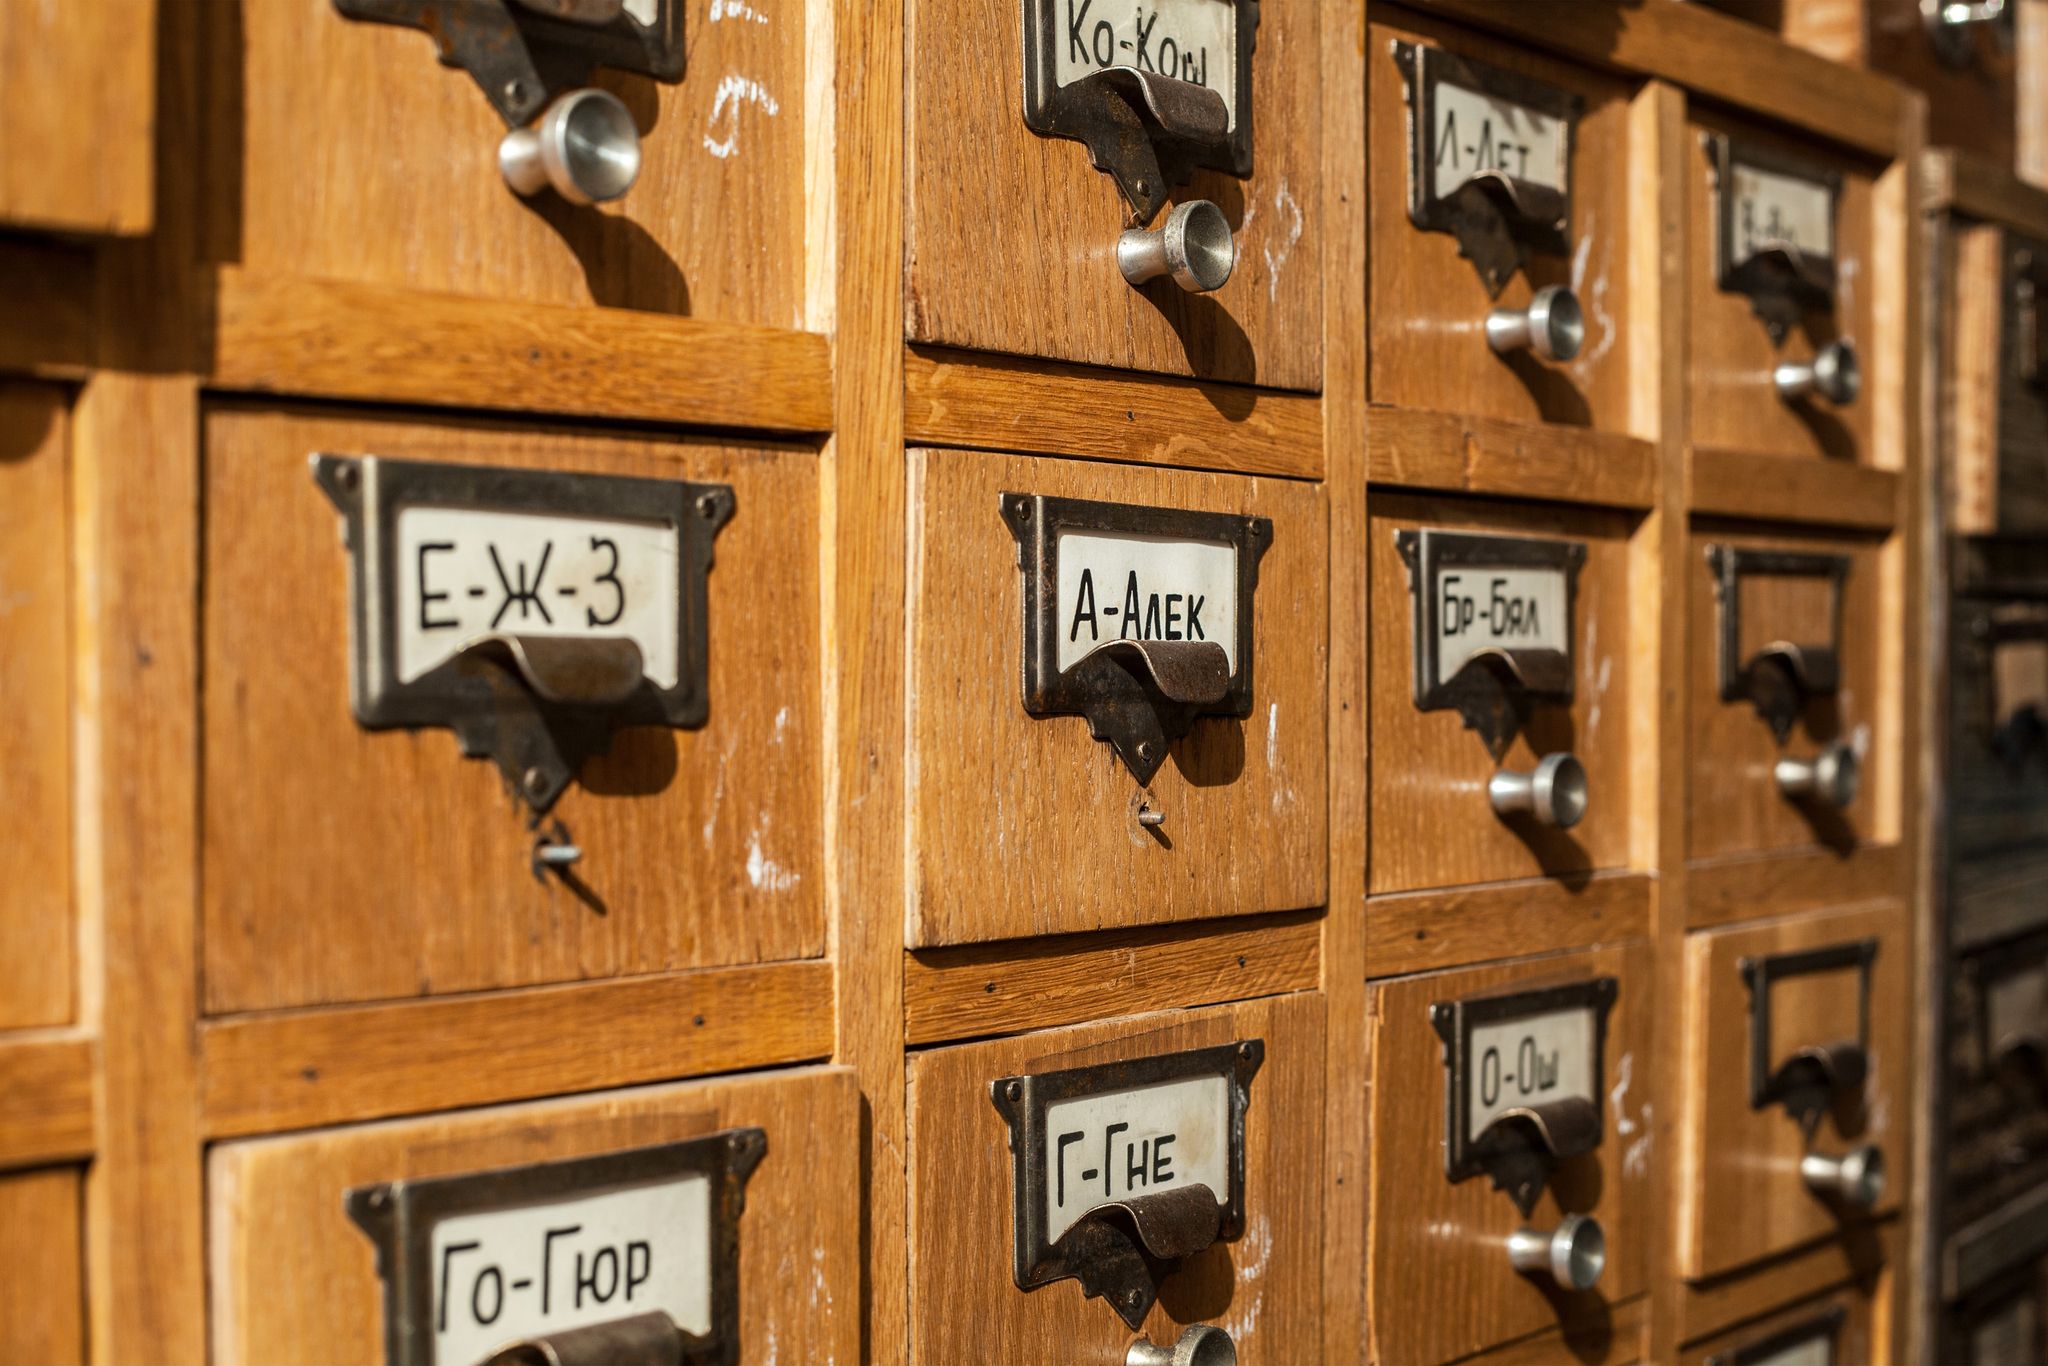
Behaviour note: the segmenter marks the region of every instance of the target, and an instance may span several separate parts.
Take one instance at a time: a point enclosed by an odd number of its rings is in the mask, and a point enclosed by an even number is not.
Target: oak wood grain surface
[[[710,439],[588,434],[467,419],[432,422],[369,413],[219,404],[208,409],[206,479],[204,998],[207,1013],[423,995],[713,965],[816,957],[824,950],[820,882],[816,456],[809,447],[732,447]],[[462,758],[449,730],[365,732],[348,709],[347,562],[333,509],[306,472],[314,451],[723,482],[733,486],[737,510],[718,538],[709,583],[709,722],[701,729],[638,728],[616,735],[609,755],[592,759],[552,813],[586,852],[573,885],[531,873],[531,835],[490,760]]]
[[[1847,849],[1814,844],[1691,861],[1687,866],[1688,894],[1685,908],[1687,929],[1699,929],[1763,915],[1776,915],[1892,894],[1902,885],[1904,865],[1899,845],[1863,843]]]
[[[1252,65],[1253,173],[1245,180],[1207,169],[1171,193],[1175,203],[1206,198],[1224,211],[1236,242],[1236,265],[1228,284],[1211,294],[1191,295],[1163,276],[1135,289],[1118,273],[1114,247],[1131,214],[1110,177],[1093,169],[1085,144],[1031,132],[1021,117],[1022,29],[1016,5],[1000,0],[911,0],[905,5],[905,335],[913,341],[1295,390],[1321,389],[1320,63],[1313,5],[1270,6],[1261,10]]]
[[[1888,531],[1898,524],[1905,512],[1901,503],[1902,479],[1894,472],[1834,461],[1795,460],[1738,449],[1697,448],[1693,452],[1690,498],[1692,509],[1699,513]]]
[[[767,1153],[747,1185],[739,1229],[740,1360],[853,1361],[857,1356],[859,1299],[847,1291],[858,1279],[857,1088],[848,1069],[815,1068],[644,1088],[218,1145],[208,1160],[212,1360],[220,1366],[262,1366],[287,1360],[306,1366],[354,1366],[384,1358],[384,1294],[373,1243],[343,1212],[344,1192],[371,1183],[487,1170],[671,1142],[736,1126],[758,1125],[767,1131]]]
[[[905,352],[904,379],[906,438],[914,443],[960,446],[1313,479],[1323,477],[1325,464],[1322,404],[1317,398],[1181,378],[1150,376],[932,347],[912,347]]]
[[[0,1227],[8,1231],[0,1243],[0,1354],[10,1361],[39,1366],[83,1366],[85,1351],[82,1178],[78,1168],[59,1167],[0,1175]]]
[[[72,812],[70,670],[69,405],[67,393],[53,385],[0,380],[0,801],[9,813],[9,832],[0,847],[0,1029],[63,1024],[73,1017],[75,965],[71,846]]]
[[[1562,1366],[1577,1366],[1583,1359],[1570,1331],[1563,1328],[1550,1328],[1466,1359],[1464,1366]],[[1605,1366],[1628,1366],[1643,1359],[1641,1344],[1646,1335],[1652,1302],[1647,1293],[1609,1307],[1609,1332],[1602,1349],[1606,1354]]]
[[[911,558],[910,847],[909,948],[1317,907],[1327,899],[1326,753],[1327,519],[1321,489],[1296,481],[915,448],[910,454],[913,543]],[[1270,517],[1274,536],[1260,563],[1253,605],[1253,715],[1200,718],[1143,790],[1083,717],[1032,717],[1022,700],[1022,585],[1015,542],[998,510],[1003,491]],[[1137,804],[1145,796],[1167,816],[1159,838],[1136,823]]]
[[[1921,183],[1924,206],[1933,211],[1952,208],[1960,215],[2006,226],[2026,235],[2048,238],[2048,190],[2023,178],[2014,171],[1948,147],[1931,147],[1923,154]]]
[[[1370,657],[1373,765],[1371,793],[1369,887],[1373,894],[1494,882],[1545,874],[1575,877],[1628,864],[1631,808],[1628,661],[1631,583],[1628,540],[1634,519],[1621,512],[1546,505],[1522,506],[1381,492],[1374,494],[1369,551],[1373,565]],[[1397,532],[1425,526],[1487,534],[1573,540],[1587,546],[1572,608],[1574,697],[1570,704],[1534,703],[1499,765],[1454,708],[1422,712],[1415,706],[1412,596],[1407,569],[1395,545]],[[1526,819],[1505,820],[1493,813],[1485,786],[1497,768],[1527,772],[1547,753],[1574,752],[1586,768],[1589,799],[1584,819],[1570,830],[1555,830]]]
[[[989,1344],[1001,1344],[1006,1359],[1120,1366],[1133,1336],[1110,1306],[1067,1279],[1024,1293],[1012,1280],[1012,1163],[1007,1126],[989,1099],[989,1083],[1002,1078],[1262,1039],[1266,1057],[1250,1088],[1245,1130],[1245,1229],[1242,1237],[1191,1255],[1160,1282],[1160,1295],[1142,1330],[1152,1342],[1171,1345],[1188,1323],[1211,1322],[1231,1334],[1243,1366],[1285,1366],[1316,1359],[1321,1341],[1319,1273],[1323,1232],[1321,1186],[1324,1005],[1319,994],[1303,992],[1205,1010],[1141,1015],[1065,1030],[914,1053],[909,1063],[910,1359],[917,1362],[971,1361]]]
[[[1560,1330],[1554,1350],[1539,1359],[1583,1363],[1632,1361],[1641,1344],[1612,1307],[1646,1289],[1655,1216],[1649,1197],[1651,1107],[1667,1103],[1650,1064],[1653,952],[1646,940],[1589,952],[1536,958],[1376,983],[1370,990],[1373,1132],[1368,1321],[1374,1359],[1423,1366],[1456,1360],[1548,1328]],[[1588,979],[1603,975],[1619,979],[1619,993],[1609,1016],[1599,1087],[1604,1128],[1598,1148],[1558,1165],[1526,1221],[1509,1196],[1481,1174],[1454,1184],[1445,1175],[1445,1049],[1429,1017],[1432,1003]],[[1504,1241],[1517,1227],[1553,1228],[1566,1213],[1591,1214],[1606,1232],[1606,1267],[1594,1291],[1570,1293],[1514,1271]],[[1454,1312],[1418,1312],[1424,1306],[1454,1306]]]
[[[157,0],[122,0],[99,4],[47,4],[32,0],[7,0],[0,4],[0,222],[12,227],[79,233],[143,234],[151,230],[154,208],[154,121],[157,72]]]
[[[1693,1341],[1748,1323],[1788,1305],[1849,1285],[1867,1295],[1879,1289],[1891,1273],[1896,1253],[1905,1235],[1900,1218],[1889,1218],[1859,1226],[1850,1236],[1814,1242],[1728,1275],[1696,1283],[1678,1282],[1671,1297],[1682,1320],[1682,1338]]]
[[[1990,534],[1998,529],[2000,478],[1999,410],[2003,380],[2000,351],[2003,338],[2005,231],[1997,225],[1956,221],[1947,225],[1946,259],[1942,279],[1944,372],[1939,378],[1942,411],[1939,417],[1947,529],[1964,534]]]
[[[1376,403],[1618,432],[1628,431],[1629,306],[1625,265],[1632,222],[1626,205],[1627,83],[1460,27],[1375,5],[1369,39],[1372,399]],[[1570,256],[1528,252],[1520,269],[1495,298],[1452,234],[1419,229],[1408,219],[1410,121],[1403,77],[1391,50],[1395,42],[1415,43],[1502,68],[1581,96],[1586,106],[1572,133]],[[1497,357],[1485,342],[1484,321],[1492,308],[1525,308],[1537,288],[1568,284],[1579,297],[1585,315],[1586,339],[1577,359],[1553,366],[1526,351]]]
[[[1609,870],[1583,878],[1532,878],[1449,889],[1375,895],[1368,900],[1366,915],[1366,967],[1371,978],[1383,978],[1474,963],[1498,956],[1504,943],[1512,943],[1517,953],[1550,952],[1646,936],[1651,928],[1652,879],[1645,873]]]
[[[0,1167],[11,1167],[91,1155],[95,1141],[94,1093],[96,1052],[93,1040],[72,1030],[58,1031],[23,1031],[0,1035]]]
[[[1881,1343],[1874,1329],[1873,1295],[1851,1288],[1789,1305],[1741,1327],[1691,1345],[1679,1356],[1679,1366],[1707,1366],[1728,1359],[1724,1354],[1739,1352],[1744,1348],[1763,1344],[1780,1334],[1795,1331],[1839,1313],[1840,1324],[1828,1338],[1832,1345],[1832,1360],[1844,1362],[1873,1362],[1882,1360]]]
[[[1368,439],[1369,476],[1374,483],[1443,491],[1533,498],[1623,507],[1649,507],[1656,499],[1655,447],[1635,437],[1571,427],[1375,405],[1371,410]]]
[[[1685,1060],[1676,1098],[1682,1113],[1673,1234],[1680,1250],[1679,1271],[1689,1280],[1705,1279],[1825,1237],[1866,1238],[1869,1219],[1900,1207],[1910,1165],[1911,925],[1905,903],[1892,900],[1694,932],[1686,938]],[[1868,1075],[1861,1096],[1847,1099],[1822,1116],[1810,1142],[1780,1104],[1750,1108],[1752,994],[1741,969],[1742,960],[1854,942],[1868,937],[1879,940],[1869,984]],[[1774,1068],[1801,1047],[1858,1038],[1858,973],[1851,968],[1781,978],[1770,987],[1770,1059]],[[1879,1202],[1869,1213],[1838,1209],[1804,1188],[1798,1162],[1807,1151],[1838,1154],[1863,1141],[1879,1145],[1891,1177]]]
[[[433,38],[417,29],[348,19],[330,4],[201,5],[211,66],[205,87],[207,128],[203,243],[207,258],[268,274],[303,275],[544,304],[589,304],[790,328],[801,326],[807,255],[804,204],[806,10],[802,6],[723,7],[719,0],[691,0],[682,7],[688,69],[675,85],[601,68],[591,81],[623,99],[640,130],[642,163],[634,189],[610,204],[576,208],[549,190],[524,200],[505,185],[496,160],[505,127],[467,71],[437,62]]]

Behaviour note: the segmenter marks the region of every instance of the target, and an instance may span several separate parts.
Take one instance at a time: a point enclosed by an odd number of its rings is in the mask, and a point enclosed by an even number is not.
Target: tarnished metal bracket
[[[1000,1079],[990,1083],[990,1099],[1009,1128],[1013,1168],[1013,1279],[1026,1292],[1063,1279],[1079,1279],[1086,1297],[1104,1297],[1129,1327],[1138,1330],[1158,1296],[1158,1284],[1183,1259],[1219,1241],[1236,1241],[1245,1228],[1245,1136],[1250,1084],[1263,1062],[1264,1041],[1255,1039],[1166,1055]],[[1050,1237],[1049,1183],[1068,1180],[1066,1151],[1081,1135],[1055,1133],[1049,1113],[1063,1102],[1135,1092],[1213,1078],[1220,1084],[1224,1106],[1219,1189],[1200,1181],[1170,1186],[1157,1192],[1095,1202],[1057,1238]],[[1106,1127],[1108,1135],[1131,1127],[1126,1123]]]
[[[1570,255],[1571,155],[1576,125],[1585,105],[1582,96],[1512,71],[1461,57],[1442,49],[1396,41],[1390,49],[1404,79],[1408,117],[1408,217],[1416,228],[1453,234],[1463,256],[1472,261],[1491,296],[1496,296],[1533,251],[1566,258]],[[1532,147],[1511,136],[1505,124],[1511,119],[1552,121],[1556,126],[1546,143]],[[1481,127],[1458,127],[1453,102],[1442,95],[1446,87],[1465,93],[1474,104],[1489,107]],[[1496,116],[1504,122],[1498,130],[1489,121]]]
[[[1430,1021],[1442,1041],[1445,1070],[1445,1174],[1454,1184],[1485,1172],[1496,1188],[1507,1192],[1525,1218],[1530,1214],[1556,1162],[1596,1149],[1604,1131],[1604,1047],[1609,1015],[1619,993],[1618,978],[1603,976],[1582,981],[1432,1003]],[[1586,1093],[1502,1108],[1476,1133],[1472,1132],[1475,1090],[1483,1090],[1487,1050],[1474,1048],[1475,1031],[1579,1011],[1591,1012],[1590,1057],[1585,1060]],[[1498,1077],[1498,1058],[1492,1064]]]
[[[1879,947],[1878,939],[1872,937],[1816,949],[1745,958],[1738,965],[1751,996],[1750,1029],[1750,1105],[1756,1111],[1778,1102],[1808,1133],[1840,1095],[1860,1092],[1867,1076],[1871,969]],[[1774,1069],[1771,1057],[1771,987],[1786,978],[1854,968],[1859,974],[1857,1031],[1854,1038],[1800,1047]]]
[[[1809,164],[1766,147],[1749,144],[1718,134],[1702,134],[1713,178],[1715,270],[1719,289],[1746,295],[1775,344],[1808,312],[1825,312],[1833,308],[1836,279],[1834,224],[1842,177],[1838,172]],[[1755,208],[1735,191],[1738,177],[1744,169],[1826,195],[1827,245],[1799,243],[1796,230],[1775,210],[1766,210],[1765,222],[1754,222]]]
[[[1749,700],[1781,744],[1809,698],[1834,695],[1838,687],[1843,588],[1852,564],[1850,556],[1761,550],[1713,543],[1705,548],[1706,560],[1715,576],[1719,611],[1718,685],[1720,701]],[[1740,581],[1746,575],[1822,577],[1831,581],[1830,633],[1827,642],[1769,641],[1748,659],[1742,659]]]
[[[385,1366],[470,1366],[470,1361],[443,1360],[439,1338],[448,1328],[457,1253],[484,1259],[503,1249],[470,1240],[436,1249],[436,1227],[461,1218],[473,1230],[484,1217],[532,1209],[543,1226],[552,1213],[567,1210],[566,1222],[541,1232],[539,1277],[557,1277],[555,1312],[562,1324],[508,1345],[487,1359],[508,1366],[736,1366],[739,1360],[739,1226],[747,1182],[767,1152],[767,1134],[759,1127],[739,1127],[674,1143],[460,1175],[393,1181],[349,1189],[344,1210],[376,1246],[378,1274],[384,1282]],[[703,1180],[704,1243],[685,1252],[702,1260],[688,1268],[697,1286],[691,1300],[704,1313],[706,1332],[691,1332],[664,1310],[630,1312],[607,1318],[598,1310],[575,1312],[581,1289],[569,1275],[568,1257],[547,1238],[576,1235],[574,1201]],[[497,1300],[490,1319],[511,1324],[507,1309],[514,1295],[539,1296],[546,1290],[520,1284],[494,1265],[475,1278],[479,1288],[489,1274]],[[614,1248],[606,1304],[620,1300],[621,1276],[630,1281],[635,1251],[630,1245],[622,1260]],[[654,1258],[683,1248],[648,1248],[642,1274],[652,1273]],[[596,1253],[588,1275],[598,1282],[602,1253]]]
[[[1705,1366],[1764,1366],[1777,1362],[1797,1362],[1802,1366],[1836,1366],[1840,1331],[1846,1319],[1846,1312],[1840,1305],[1831,1307],[1813,1318],[1791,1326],[1768,1337],[1709,1357]],[[1820,1356],[1797,1350],[1816,1343],[1825,1344]]]
[[[1161,0],[1147,13],[1123,0],[1023,0],[1023,121],[1035,132],[1086,143],[1095,169],[1109,173],[1132,210],[1132,223],[1141,227],[1153,222],[1176,185],[1187,184],[1198,166],[1244,178],[1252,173],[1253,137],[1252,60],[1260,17],[1260,0]],[[1229,11],[1229,52],[1212,57],[1207,43],[1197,46],[1175,30],[1184,16]]]
[[[340,512],[350,561],[351,702],[354,716],[365,729],[443,727],[455,730],[466,757],[489,756],[536,818],[551,808],[588,758],[608,751],[614,730],[636,725],[701,726],[708,717],[708,580],[715,537],[734,512],[734,494],[728,485],[317,454],[310,459],[314,479]],[[433,610],[425,595],[425,570],[404,564],[399,516],[416,508],[534,515],[672,528],[674,537],[673,628],[675,678],[665,685],[648,676],[641,646],[630,634],[551,634],[506,624],[462,637],[447,658],[414,678],[401,678],[401,612]],[[524,624],[548,619],[545,556],[529,583],[525,563],[506,569],[493,549],[498,588]],[[415,575],[417,605],[400,602],[408,572]],[[626,609],[624,588],[617,588],[616,614]]]
[[[1018,564],[1023,576],[1023,692],[1025,708],[1032,716],[1079,715],[1087,718],[1093,738],[1108,742],[1138,782],[1147,785],[1167,757],[1169,743],[1186,736],[1198,716],[1248,717],[1253,705],[1254,601],[1260,559],[1273,541],[1271,519],[1002,492],[999,513],[1018,545]],[[1060,555],[1063,535],[1076,532],[1126,536],[1138,541],[1225,544],[1234,556],[1234,650],[1167,625],[1155,629],[1148,614],[1136,622],[1107,608],[1100,628],[1091,623],[1090,636],[1113,629],[1116,633],[1062,671],[1059,665],[1062,637],[1071,633],[1060,600]],[[1103,591],[1120,598],[1120,585]]]
[[[1522,728],[1531,701],[1570,705],[1575,695],[1574,653],[1576,580],[1588,552],[1585,543],[1421,528],[1396,532],[1396,547],[1407,567],[1411,600],[1414,702],[1419,711],[1457,709],[1467,728],[1477,731],[1497,759]],[[1548,622],[1530,616],[1529,599],[1518,593],[1496,600],[1483,582],[1476,600],[1459,590],[1468,577],[1478,583],[1489,570],[1505,571],[1509,582],[1530,586],[1522,576],[1532,576],[1537,586],[1550,578],[1561,579],[1561,619]],[[1446,675],[1445,640],[1468,632],[1479,643]]]
[[[433,36],[441,62],[467,70],[509,128],[526,126],[559,91],[587,84],[592,68],[602,66],[645,75],[673,84],[684,72],[683,0],[332,0],[338,12],[351,19],[417,28]]]

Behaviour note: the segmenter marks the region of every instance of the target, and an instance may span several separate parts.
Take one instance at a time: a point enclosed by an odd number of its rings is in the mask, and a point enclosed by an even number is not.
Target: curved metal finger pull
[[[1568,362],[1576,357],[1586,336],[1582,309],[1574,291],[1563,285],[1549,285],[1537,290],[1528,305],[1521,309],[1495,308],[1485,320],[1485,333],[1489,347],[1503,357],[1525,348],[1549,363]]]
[[[641,166],[640,135],[631,113],[617,96],[602,89],[584,88],[559,97],[533,127],[512,129],[500,144],[499,167],[509,187],[526,197],[552,186],[562,198],[578,206],[609,201],[624,195],[635,183]]]
[[[1512,1266],[1524,1275],[1547,1275],[1563,1289],[1583,1292],[1595,1287],[1605,1267],[1604,1229],[1594,1217],[1580,1214],[1567,1215],[1554,1230],[1543,1231],[1523,1226],[1508,1237],[1508,1249]]]
[[[1836,741],[1810,760],[1788,757],[1779,759],[1774,766],[1774,778],[1785,797],[1797,800],[1811,800],[1840,810],[1853,805],[1859,789],[1860,763],[1853,746]]]
[[[1802,1157],[1800,1168],[1802,1180],[1814,1193],[1852,1208],[1867,1209],[1874,1207],[1883,1196],[1886,1178],[1885,1163],[1881,1149],[1876,1144],[1861,1144],[1839,1155],[1809,1153]]]
[[[1133,1343],[1127,1349],[1125,1366],[1236,1366],[1238,1358],[1234,1342],[1226,1330],[1210,1325],[1199,1324],[1187,1327],[1172,1346],[1161,1346],[1144,1339]]]
[[[1116,253],[1120,272],[1133,287],[1164,275],[1189,293],[1203,293],[1220,289],[1231,278],[1237,251],[1227,219],[1215,204],[1206,200],[1193,200],[1175,206],[1159,229],[1129,229],[1119,237]]]
[[[1498,771],[1488,781],[1488,795],[1494,811],[1503,816],[1519,813],[1532,814],[1538,823],[1550,828],[1567,829],[1577,824],[1586,810],[1588,798],[1587,776],[1582,764],[1571,753],[1559,752],[1544,756],[1532,772]]]
[[[654,1312],[544,1335],[508,1345],[487,1358],[483,1366],[680,1366],[686,1341],[672,1318],[666,1312]]]
[[[1860,367],[1853,343],[1846,339],[1832,341],[1821,347],[1812,360],[1800,362],[1790,361],[1778,362],[1773,371],[1773,384],[1780,398],[1790,403],[1814,394],[1837,406],[1844,406],[1854,402],[1860,392]]]

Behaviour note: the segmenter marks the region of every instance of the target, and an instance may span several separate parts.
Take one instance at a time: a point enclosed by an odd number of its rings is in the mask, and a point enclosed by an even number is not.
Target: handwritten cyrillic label
[[[1230,126],[1234,132],[1236,109],[1236,6],[1228,0],[1101,0],[1062,0],[1056,43],[1055,79],[1061,88],[1098,71],[1114,67],[1126,67],[1172,77],[1216,91],[1230,111]]]
[[[1568,190],[1567,148],[1570,127],[1566,121],[1498,98],[1439,80],[1434,93],[1435,155],[1430,184],[1432,197],[1443,198],[1479,174],[1495,173],[1562,192]]]
[[[1738,266],[1763,250],[1790,247],[1805,255],[1831,258],[1833,253],[1833,195],[1828,185],[1764,170],[1738,162],[1733,166],[1734,234],[1731,266]]]
[[[1461,565],[1441,568],[1431,589],[1438,599],[1436,667],[1438,685],[1453,678],[1474,656],[1488,649],[1548,649],[1569,653],[1566,573],[1563,569]]]
[[[1575,1008],[1472,1027],[1468,1055],[1469,1120],[1467,1141],[1477,1139],[1502,1113],[1515,1108],[1543,1105],[1575,1097],[1597,1102],[1593,1072],[1597,1024],[1592,1007]]]
[[[1198,1183],[1205,1184],[1221,1204],[1228,1196],[1229,1081],[1221,1075],[1204,1076],[1076,1098],[1047,1107],[1045,1129],[1047,1242],[1054,1242],[1085,1214],[1101,1205]]]
[[[1062,673],[1100,646],[1119,639],[1212,641],[1224,648],[1234,674],[1237,667],[1236,551],[1229,543],[1188,540],[1148,534],[1065,531],[1058,535],[1058,668]]]

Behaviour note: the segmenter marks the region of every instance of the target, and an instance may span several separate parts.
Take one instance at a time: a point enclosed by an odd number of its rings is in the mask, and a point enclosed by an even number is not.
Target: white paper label
[[[1832,1366],[1834,1355],[1834,1342],[1831,1334],[1805,1340],[1765,1357],[1757,1358],[1750,1366]]]
[[[1220,1205],[1229,1195],[1229,1080],[1213,1074],[1063,1101],[1047,1107],[1045,1134],[1047,1240],[1054,1243],[1083,1215],[1104,1204],[1200,1183],[1206,1185]]]
[[[1971,1366],[2040,1366],[2037,1342],[2036,1308],[2032,1298],[2022,1298],[1977,1325],[1971,1336]]]
[[[1178,539],[1165,536],[1069,531],[1059,534],[1057,548],[1058,668],[1062,673],[1101,645],[1120,639],[1212,641],[1224,648],[1233,677],[1237,672],[1236,551],[1229,543]]]
[[[1235,131],[1236,6],[1228,0],[1067,0],[1055,0],[1060,17],[1056,29],[1055,81],[1061,88],[1105,68],[1126,67],[1173,77],[1218,92],[1229,111],[1229,127]]]
[[[678,530],[666,522],[586,518],[413,505],[397,515],[398,680],[407,684],[451,657],[476,638],[493,631],[536,636],[631,636],[642,651],[646,676],[665,689],[678,680]]]
[[[1562,192],[1569,186],[1567,121],[1441,80],[1434,86],[1435,160],[1431,172],[1431,197],[1443,198],[1479,174],[1496,173]]]
[[[2004,1041],[2015,1036],[2048,1034],[2048,966],[2035,966],[1991,981],[1987,986],[1985,1006],[1990,1044],[1995,1049]]]
[[[711,1331],[711,1182],[704,1174],[526,1207],[451,1217],[437,1224],[432,1231],[435,1366],[473,1366],[503,1344],[523,1338],[657,1310],[666,1311],[685,1332],[701,1336]]]
[[[1569,654],[1566,571],[1558,568],[1459,566],[1438,568],[1433,589],[1437,597],[1436,684],[1447,682],[1476,655],[1490,649],[1549,649]]]
[[[1729,265],[1740,265],[1764,249],[1791,247],[1803,255],[1831,258],[1833,253],[1833,195],[1825,184],[1757,169],[1737,162],[1733,168],[1733,258]]]
[[[1468,1141],[1477,1139],[1501,1114],[1511,1109],[1541,1105],[1575,1097],[1595,1101],[1597,1080],[1592,1074],[1596,1032],[1595,1011],[1589,1007],[1576,1008],[1477,1026],[1471,1032],[1468,1050]]]

